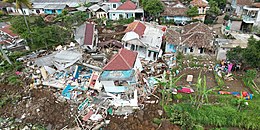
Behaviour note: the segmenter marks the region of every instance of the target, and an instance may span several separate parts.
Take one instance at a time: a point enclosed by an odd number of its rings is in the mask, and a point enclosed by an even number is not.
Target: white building
[[[142,22],[140,21],[134,21],[133,23],[129,24],[126,30],[125,31],[126,33],[122,39],[123,45],[124,43],[124,47],[130,50],[137,51],[138,53],[138,57],[143,58],[147,60],[157,60],[162,52],[161,48],[163,35],[164,35],[164,31],[161,29],[165,27],[154,24]]]

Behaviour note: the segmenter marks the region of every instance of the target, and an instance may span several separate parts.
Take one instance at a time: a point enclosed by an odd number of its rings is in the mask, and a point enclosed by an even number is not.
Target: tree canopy
[[[194,6],[192,7],[191,7],[187,10],[186,14],[190,17],[194,17],[199,15],[198,12],[198,7]]]
[[[212,15],[216,16],[220,14],[221,12],[218,6],[218,3],[217,2],[213,0],[209,0],[209,5],[210,7],[208,11],[207,10],[207,14],[212,16]]]
[[[158,16],[158,14],[164,11],[164,7],[161,1],[159,0],[141,0],[141,4],[143,7],[145,12],[146,11],[149,15],[154,16]]]
[[[245,63],[251,66],[256,68],[260,68],[260,40],[256,40],[255,38],[251,37],[248,41],[248,47],[244,49],[243,49],[239,47],[233,49],[229,51],[228,50],[227,56],[229,60],[237,60]]]
[[[32,6],[30,2],[30,0],[3,0],[4,2],[11,3],[16,3],[16,8],[19,8],[19,10],[22,6],[23,5],[27,7],[27,8],[31,8]]]
[[[31,38],[26,28],[26,26],[24,26],[23,18],[21,17],[15,17],[11,19],[12,30],[16,33],[17,33],[23,38],[29,40],[27,39],[32,38],[34,42],[34,44],[29,43],[29,46],[33,49],[37,49],[45,47],[54,45],[63,44],[69,41],[71,37],[71,31],[61,26],[53,24],[54,25],[47,25],[43,20],[43,18],[39,17],[35,17],[35,19],[30,22],[31,28]]]

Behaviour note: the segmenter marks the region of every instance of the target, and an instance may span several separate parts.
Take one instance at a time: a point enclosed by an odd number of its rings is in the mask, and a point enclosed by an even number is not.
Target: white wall
[[[106,12],[96,12],[96,17],[99,18],[105,17],[108,18],[108,16]]]
[[[31,12],[28,8],[24,8],[22,9],[25,15],[30,15],[31,13]],[[22,11],[19,9],[18,8],[18,13],[22,15],[23,15]]]
[[[39,10],[40,13],[38,14],[44,14],[44,9],[35,9],[31,9],[31,13],[37,15],[38,15],[37,10]]]

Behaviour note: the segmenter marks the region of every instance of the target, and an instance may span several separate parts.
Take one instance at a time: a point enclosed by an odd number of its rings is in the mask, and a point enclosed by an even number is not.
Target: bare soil
[[[13,97],[20,97],[17,102],[9,102],[1,108],[0,109],[0,117],[5,118],[12,117],[23,120],[23,123],[40,124],[45,126],[49,126],[49,128],[54,129],[60,129],[66,126],[66,125],[73,126],[74,124],[74,118],[71,118],[70,113],[70,108],[68,104],[66,103],[61,103],[57,102],[53,94],[53,92],[49,91],[46,89],[34,89],[29,92],[25,91],[22,87],[9,86],[1,85],[0,90],[0,94],[1,96],[6,95],[4,96],[9,95]],[[25,117],[22,119],[20,118]]]
[[[198,78],[198,77],[200,73],[201,72],[201,78],[206,77],[207,85],[208,88],[212,88],[217,86],[216,80],[215,80],[214,76],[213,71],[203,70],[201,71],[201,69],[188,69],[181,71],[179,75],[183,75],[183,77],[177,83],[177,85],[180,85],[185,86],[190,84],[186,81],[187,75],[193,75],[193,81],[190,83],[195,84],[197,82]],[[225,87],[223,89],[226,91],[236,92],[245,91],[250,92],[250,90],[244,85],[242,80],[239,77],[239,73],[232,73],[236,76],[234,76],[234,80],[230,81],[228,81],[224,80],[225,84]],[[237,77],[239,78],[236,78]]]
[[[109,118],[111,121],[109,125],[104,129],[107,130],[180,130],[180,127],[172,124],[168,121],[163,121],[160,125],[153,123],[153,119],[156,118],[161,119],[162,117],[166,115],[164,114],[161,116],[159,115],[158,110],[162,110],[162,107],[158,104],[146,104],[143,110],[140,110],[131,115],[130,114],[128,118],[124,119],[124,116],[110,116]]]

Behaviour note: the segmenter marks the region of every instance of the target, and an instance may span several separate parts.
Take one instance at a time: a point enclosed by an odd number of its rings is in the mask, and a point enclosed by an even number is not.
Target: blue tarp
[[[73,86],[72,87],[69,83],[63,90],[62,92],[62,96],[63,96],[67,99],[71,99],[72,97],[72,91],[75,89],[79,89],[85,91],[86,89],[81,87]],[[77,94],[81,94],[83,92],[77,92]]]

